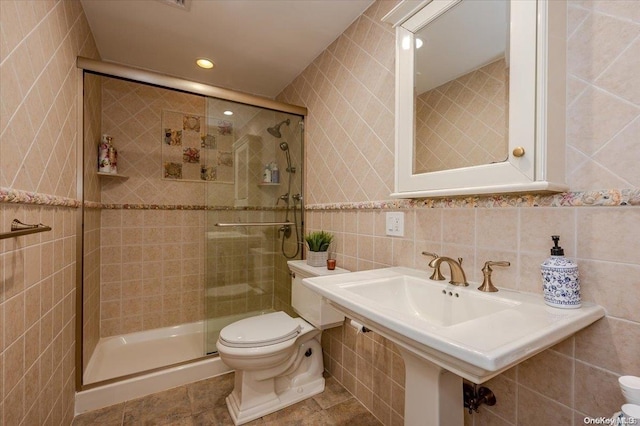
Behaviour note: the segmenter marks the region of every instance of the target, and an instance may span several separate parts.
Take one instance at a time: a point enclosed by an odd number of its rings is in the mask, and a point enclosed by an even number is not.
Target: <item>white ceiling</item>
[[[278,94],[356,19],[374,0],[187,0],[187,10],[168,4],[169,0],[81,0],[82,4],[102,59],[108,61],[150,70],[208,84],[272,98]],[[217,66],[211,70],[203,70],[195,65],[195,59],[201,57],[210,58]]]

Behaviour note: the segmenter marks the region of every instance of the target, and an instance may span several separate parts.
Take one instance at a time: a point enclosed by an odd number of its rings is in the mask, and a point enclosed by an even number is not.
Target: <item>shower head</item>
[[[281,142],[279,145],[280,149],[283,151],[288,151],[289,149],[288,143],[286,142]]]
[[[287,119],[271,127],[270,126],[267,130],[270,134],[277,138],[281,138],[282,136],[280,131],[280,127],[284,124],[289,125],[290,123],[290,119]]]

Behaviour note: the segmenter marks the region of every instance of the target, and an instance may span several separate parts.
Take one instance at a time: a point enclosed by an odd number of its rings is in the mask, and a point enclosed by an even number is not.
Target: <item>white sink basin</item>
[[[479,292],[475,293],[452,288],[448,290],[453,293],[448,295],[447,286],[442,283],[426,282],[421,278],[409,275],[401,275],[367,281],[343,284],[340,288],[379,305],[383,305],[387,309],[405,313],[432,326],[450,326],[472,320],[517,306],[519,302],[502,298],[487,296]]]
[[[604,316],[604,310],[599,306],[584,301],[580,309],[560,309],[547,306],[541,296],[503,289],[494,294],[477,291],[478,284],[462,287],[454,286],[444,281],[431,281],[427,272],[403,267],[394,267],[303,280],[304,285],[319,293],[339,309],[399,344],[407,346],[415,353],[467,379],[479,384],[535,354],[559,342]]]
[[[404,359],[406,373],[405,424],[426,425],[462,425],[462,377],[480,384],[528,358],[561,341],[604,316],[605,312],[600,306],[584,301],[579,309],[560,309],[547,306],[544,302],[542,296],[503,289],[496,293],[479,292],[477,283],[466,287],[453,286],[445,281],[431,281],[427,272],[403,267],[390,268],[303,279],[303,284],[321,295],[347,316],[361,322],[369,328],[396,343]]]

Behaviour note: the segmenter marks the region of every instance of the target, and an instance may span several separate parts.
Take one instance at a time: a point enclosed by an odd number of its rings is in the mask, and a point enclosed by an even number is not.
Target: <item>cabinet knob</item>
[[[523,147],[519,146],[519,147],[514,148],[513,152],[512,152],[515,157],[521,157],[525,155],[525,150]]]

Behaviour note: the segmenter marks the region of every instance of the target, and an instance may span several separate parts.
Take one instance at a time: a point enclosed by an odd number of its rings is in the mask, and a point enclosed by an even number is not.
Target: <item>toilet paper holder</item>
[[[366,333],[371,331],[371,330],[362,324],[352,319],[349,320],[349,325],[357,330],[357,332],[359,332]]]

